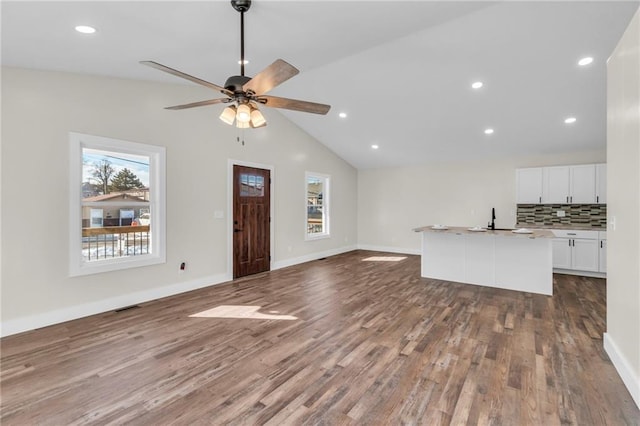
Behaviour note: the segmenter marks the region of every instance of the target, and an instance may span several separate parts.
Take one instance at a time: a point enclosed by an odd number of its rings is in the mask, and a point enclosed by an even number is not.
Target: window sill
[[[322,239],[326,239],[331,237],[330,234],[326,233],[322,233],[324,234],[318,234],[306,235],[305,237],[305,241],[310,241]]]
[[[69,274],[71,277],[88,275],[140,267],[166,263],[166,259],[160,255],[146,255],[144,256],[137,256],[134,258],[107,259],[90,262],[85,262],[78,265],[71,265]]]

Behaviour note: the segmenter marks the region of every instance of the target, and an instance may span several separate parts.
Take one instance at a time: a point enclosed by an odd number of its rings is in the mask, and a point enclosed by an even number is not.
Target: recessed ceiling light
[[[372,147],[371,148],[375,150],[376,150],[380,147],[378,145],[374,144],[370,146]]]
[[[78,25],[80,26],[76,26],[75,29],[76,31],[85,34],[92,34],[96,32],[96,30],[94,27],[83,25]]]
[[[240,65],[244,64],[245,65],[249,63],[249,62],[246,58],[244,61],[240,60],[238,60],[238,64]]]
[[[583,66],[585,66],[591,64],[593,61],[593,57],[584,57],[578,61],[578,65]]]
[[[569,117],[564,120],[564,122],[567,124],[571,124],[576,122],[578,120],[574,117]]]
[[[478,89],[482,87],[483,85],[484,84],[480,81],[476,81],[478,82],[475,82],[470,86],[474,89]]]
[[[494,129],[490,128],[488,128],[484,130],[484,133],[488,135],[494,133]]]
[[[347,116],[348,115],[344,112],[341,112],[338,114],[340,118],[346,118]]]

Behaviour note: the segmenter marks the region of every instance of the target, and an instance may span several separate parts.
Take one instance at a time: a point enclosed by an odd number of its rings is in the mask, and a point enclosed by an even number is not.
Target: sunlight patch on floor
[[[279,311],[269,311],[269,314],[264,314],[257,311],[262,307],[260,306],[223,305],[221,305],[214,308],[191,315],[188,317],[209,318],[225,318],[248,319],[275,320],[297,320],[297,317],[289,315],[278,315]]]
[[[406,256],[374,256],[363,259],[363,261],[367,261],[386,262],[396,262],[401,261],[407,258]]]

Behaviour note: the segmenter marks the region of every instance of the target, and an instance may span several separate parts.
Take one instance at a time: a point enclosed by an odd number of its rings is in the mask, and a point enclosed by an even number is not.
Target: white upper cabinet
[[[606,164],[596,164],[596,200],[595,202],[599,204],[606,204],[607,200],[606,174],[607,167]]]
[[[606,164],[586,164],[588,165],[560,166],[516,169],[517,204],[606,204]]]
[[[543,167],[543,186],[542,203],[547,204],[569,204],[570,180],[570,170],[569,166],[558,166],[556,167]]]
[[[586,165],[570,166],[570,183],[569,202],[573,204],[592,204],[596,202],[596,166],[593,164]]]
[[[542,202],[543,168],[524,168],[522,169],[516,169],[516,204],[538,204]]]

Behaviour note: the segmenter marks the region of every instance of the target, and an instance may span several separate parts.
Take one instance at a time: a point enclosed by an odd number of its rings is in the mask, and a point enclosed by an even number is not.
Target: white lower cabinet
[[[601,268],[601,253],[600,242],[597,231],[586,231],[554,230],[555,237],[552,242],[553,252],[553,267],[559,269],[592,272],[604,272]]]
[[[567,269],[571,269],[572,262],[571,255],[571,240],[563,238],[554,238],[552,242],[553,262],[553,267],[556,268]]]
[[[572,249],[572,265],[573,269],[578,270],[595,272],[599,272],[599,251],[598,240],[574,239]]]
[[[606,274],[607,254],[606,256],[607,246],[606,231],[600,231],[599,234],[600,243],[599,246],[599,271]]]

